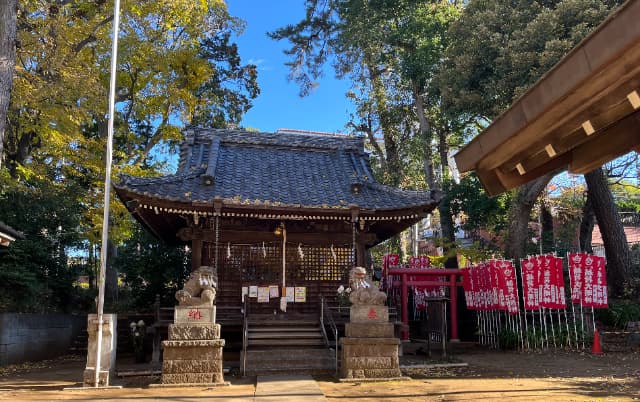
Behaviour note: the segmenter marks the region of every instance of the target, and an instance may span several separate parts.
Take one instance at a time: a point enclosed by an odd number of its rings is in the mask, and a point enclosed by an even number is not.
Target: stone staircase
[[[245,375],[285,374],[293,372],[310,374],[333,373],[335,369],[335,350],[329,349],[325,343],[318,317],[307,315],[295,315],[283,314],[274,316],[264,315],[250,315],[248,323],[248,330],[246,354],[246,360],[241,355],[241,365],[245,363]]]

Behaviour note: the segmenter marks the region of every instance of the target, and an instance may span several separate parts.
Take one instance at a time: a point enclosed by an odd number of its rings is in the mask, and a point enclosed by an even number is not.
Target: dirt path
[[[317,378],[320,387],[328,401],[401,401],[405,402],[446,401],[577,401],[640,401],[640,354],[608,354],[601,356],[585,354],[559,352],[539,354],[533,353],[474,351],[457,356],[459,360],[468,363],[468,367],[430,370],[420,369],[406,370],[405,374],[412,376],[412,381],[356,384],[338,382],[331,378]],[[205,400],[226,401],[251,400],[255,390],[255,379],[227,376],[232,386],[208,390],[195,388],[171,389],[148,388],[148,383],[159,379],[144,377],[128,379],[121,390],[62,391],[63,387],[76,386],[82,375],[84,361],[67,359],[10,370],[0,370],[0,400],[24,401],[31,400],[83,400],[188,401]]]
[[[357,400],[363,402],[372,401],[505,401],[640,401],[640,354],[609,354],[602,356],[585,354],[558,352],[541,354],[533,353],[474,351],[458,357],[469,365],[465,368],[420,370],[405,370],[406,374],[412,377],[413,381],[378,384],[341,384],[330,381],[320,381],[321,388],[329,401]]]

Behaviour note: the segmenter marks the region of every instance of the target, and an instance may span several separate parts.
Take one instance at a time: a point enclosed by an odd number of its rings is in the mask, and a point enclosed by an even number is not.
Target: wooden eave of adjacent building
[[[454,156],[460,172],[475,170],[488,193],[494,195],[519,186],[548,173],[565,169],[571,173],[584,174],[617,157],[632,151],[640,152],[640,0],[629,0],[621,6],[590,35],[579,44],[487,128]]]
[[[17,239],[24,239],[24,235],[20,232],[0,221],[0,245],[5,247],[10,245],[14,241]]]

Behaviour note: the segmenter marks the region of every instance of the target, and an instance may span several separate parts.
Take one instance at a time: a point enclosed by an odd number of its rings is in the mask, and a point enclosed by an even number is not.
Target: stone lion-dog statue
[[[182,290],[177,291],[175,296],[178,301],[180,306],[212,306],[216,298],[218,278],[214,268],[209,266],[201,266],[192,272],[185,283]]]
[[[353,305],[384,305],[388,296],[371,285],[372,281],[369,275],[367,275],[366,269],[362,267],[355,267],[351,269],[349,279],[352,291],[350,294],[349,299]]]

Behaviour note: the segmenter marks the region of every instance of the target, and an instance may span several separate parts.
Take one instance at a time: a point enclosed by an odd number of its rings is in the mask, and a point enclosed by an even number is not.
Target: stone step
[[[249,329],[250,332],[277,333],[284,332],[316,332],[320,331],[320,327],[316,326],[297,326],[293,327],[283,326],[251,326],[250,324]]]
[[[249,340],[258,339],[296,339],[323,338],[322,334],[317,331],[307,332],[292,331],[290,332],[275,332],[259,333],[255,333],[250,330],[248,334]]]
[[[319,326],[319,320],[295,320],[287,321],[279,320],[257,319],[249,319],[247,323],[251,326],[263,326],[267,327],[272,326],[292,327],[309,326]]]
[[[299,348],[291,349],[273,348],[275,349],[251,350],[247,351],[247,364],[246,375],[258,375],[284,373],[291,373],[294,369],[296,373],[315,374],[328,374],[335,371],[335,352],[328,349],[317,349]]]
[[[250,348],[254,347],[275,346],[325,346],[322,337],[317,339],[258,339],[250,340],[248,344],[249,349]]]

